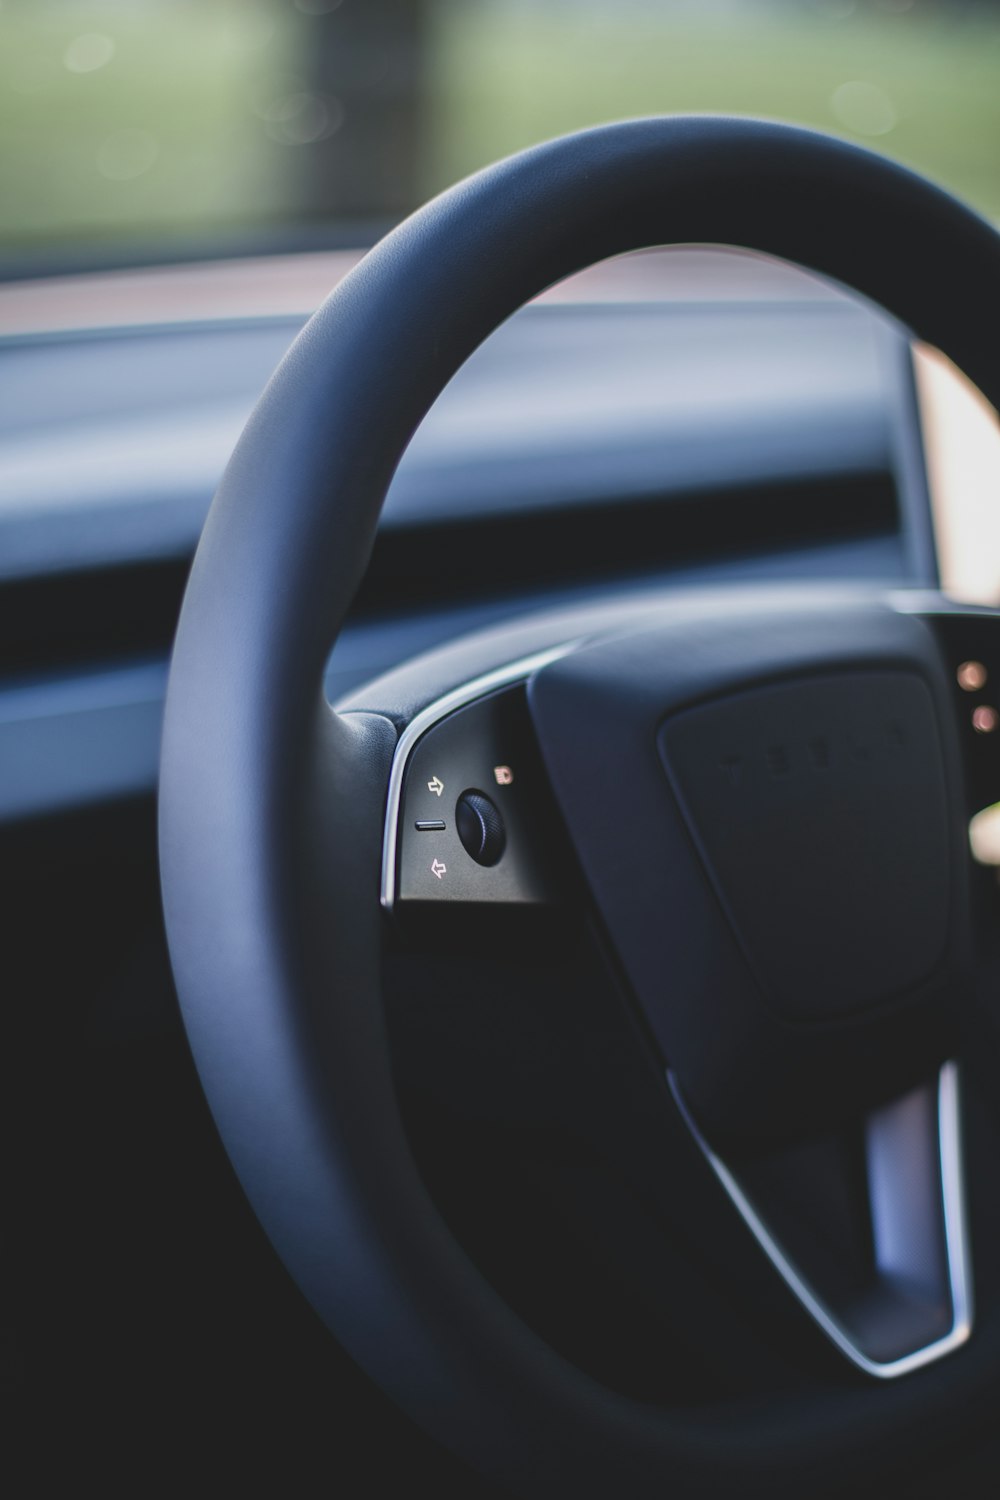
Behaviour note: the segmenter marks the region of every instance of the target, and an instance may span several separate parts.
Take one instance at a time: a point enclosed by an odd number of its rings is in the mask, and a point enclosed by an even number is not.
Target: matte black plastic
[[[401,797],[396,902],[405,905],[459,903],[514,905],[543,905],[558,899],[563,885],[550,794],[526,707],[523,683],[459,709],[428,730],[411,751]],[[464,798],[475,796],[483,815],[482,821],[467,810],[472,824],[464,838],[460,818]],[[489,816],[483,787],[492,783],[494,812]],[[441,828],[421,831],[418,822],[441,821]],[[497,772],[510,774],[510,782],[497,780]]]
[[[414,1417],[504,1484],[527,1492],[656,1495],[683,1487],[783,1485],[792,1493],[890,1462],[901,1440],[915,1445],[968,1410],[970,1396],[994,1373],[999,1341],[983,1330],[946,1378],[933,1369],[894,1389],[774,1406],[664,1412],[611,1394],[554,1354],[513,1315],[450,1238],[418,1178],[394,1103],[379,998],[378,882],[382,812],[393,730],[385,720],[331,716],[321,697],[323,664],[365,570],[383,497],[412,431],[458,366],[491,330],[539,290],[594,260],[642,246],[683,241],[730,243],[785,256],[840,280],[881,304],[960,364],[994,402],[1000,401],[1000,345],[995,326],[1000,240],[987,223],[911,173],[844,142],[777,125],[700,117],[638,121],[591,131],[537,148],[460,184],[394,231],[347,277],[298,338],[263,396],[231,460],[202,536],[180,620],[166,708],[160,799],[162,877],[171,954],[191,1045],[222,1136],[250,1199],[294,1277],[342,1342]]]
[[[960,786],[948,785],[931,690],[915,672],[837,672],[739,693],[671,717],[658,738],[668,775],[720,902],[768,1003],[787,1021],[826,1022],[908,994],[946,961],[954,856],[952,805],[960,805]],[[950,719],[950,702],[942,695],[942,718]]]
[[[784,610],[763,598],[759,610],[686,619],[591,644],[545,668],[529,683],[529,700],[553,786],[589,884],[646,1019],[705,1134],[727,1155],[828,1128],[915,1085],[935,1071],[954,1040],[959,1001],[968,992],[970,967],[961,774],[947,687],[932,634],[922,621],[878,605]],[[818,739],[830,764],[818,770],[808,758]],[[871,747],[870,759],[855,760],[852,751]]]

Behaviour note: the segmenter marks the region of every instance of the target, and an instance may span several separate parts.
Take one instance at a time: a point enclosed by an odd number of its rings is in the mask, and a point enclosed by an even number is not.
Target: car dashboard
[[[118,1456],[168,1432],[204,1430],[225,1386],[228,1412],[279,1411],[282,1440],[258,1445],[271,1460],[293,1431],[307,1452],[335,1401],[340,1449],[360,1448],[384,1431],[449,1493],[470,1494],[468,1476],[407,1425],[331,1343],[264,1241],[215,1138],[177,1020],[159,906],[155,837],[155,784],[170,648],[188,570],[217,480],[253,403],[321,293],[351,257],[304,256],[270,264],[164,271],[7,286],[0,296],[0,696],[0,837],[8,954],[3,1101],[11,1162],[0,1308],[0,1383],[28,1424],[54,1406],[99,1448],[115,1426]],[[804,274],[755,257],[695,249],[630,257],[555,288],[504,325],[466,364],[415,437],[393,481],[359,598],[326,668],[331,703],[410,657],[478,629],[554,607],[635,593],[637,599],[765,580],[962,590],[963,541],[948,502],[948,463],[973,430],[995,462],[996,432],[956,380],[884,316]],[[399,1046],[421,1059],[424,1040],[401,1027]],[[978,574],[966,592],[988,603],[992,584]],[[249,1302],[259,1314],[253,1334],[243,1315]]]
[[[440,641],[524,611],[633,585],[675,587],[747,578],[808,577],[933,585],[937,575],[912,359],[906,336],[884,319],[810,278],[748,257],[687,253],[637,257],[639,274],[579,280],[521,311],[469,361],[415,437],[393,482],[361,597],[328,667],[331,699]],[[305,319],[301,314],[259,314],[11,334],[0,345],[0,567],[3,655],[0,695],[0,817],[8,821],[153,790],[167,659],[183,583],[216,482],[253,403]]]

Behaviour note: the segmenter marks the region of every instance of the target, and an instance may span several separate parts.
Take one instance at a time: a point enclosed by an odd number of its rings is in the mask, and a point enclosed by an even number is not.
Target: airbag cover
[[[660,753],[706,871],[765,997],[789,1020],[825,1020],[862,1009],[911,990],[943,961],[947,944],[950,899],[948,807],[943,759],[932,699],[926,685],[914,672],[847,672],[761,687],[679,713],[668,720],[660,735]]]

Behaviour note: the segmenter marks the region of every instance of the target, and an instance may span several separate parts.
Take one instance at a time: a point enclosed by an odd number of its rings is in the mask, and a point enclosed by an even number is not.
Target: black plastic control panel
[[[992,611],[955,610],[932,612],[925,617],[939,639],[952,686],[953,699],[957,712],[970,814],[1000,801],[1000,615]]]
[[[459,709],[428,730],[411,752],[402,789],[398,824],[397,903],[490,903],[539,906],[557,901],[565,883],[563,842],[528,714],[524,686],[521,682]],[[459,827],[470,806],[494,808],[501,834],[493,833],[493,846],[502,850],[489,864],[469,851],[469,829]]]

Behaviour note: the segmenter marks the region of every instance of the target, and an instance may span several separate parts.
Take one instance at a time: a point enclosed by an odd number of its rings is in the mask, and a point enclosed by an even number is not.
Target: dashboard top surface
[[[326,686],[331,699],[456,635],[543,609],[633,591],[760,578],[868,579],[875,585],[934,582],[933,550],[907,337],[873,310],[791,267],[728,252],[692,250],[646,254],[598,267],[549,292],[502,327],[461,370],[412,441],[389,492],[376,550],[391,550],[376,603],[352,617],[330,661]],[[171,567],[181,582],[226,458],[256,398],[328,279],[347,269],[318,257],[297,257],[273,267],[218,267],[117,276],[109,327],[92,327],[98,277],[52,286],[51,320],[45,324],[43,282],[4,288],[0,302],[0,601],[36,588],[67,639],[100,593],[136,576],[114,649],[73,655],[73,666],[19,667],[15,611],[0,698],[1,818],[10,819],[146,791],[154,784],[171,617],[151,642],[130,642],[128,612],[150,568]],[[490,584],[477,583],[477,568],[490,555]],[[794,535],[777,540],[790,518]]]

